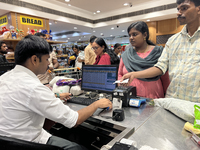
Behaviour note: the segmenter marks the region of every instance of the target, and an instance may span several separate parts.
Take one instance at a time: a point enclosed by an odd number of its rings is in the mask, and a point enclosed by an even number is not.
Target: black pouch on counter
[[[110,150],[139,150],[137,148],[131,145],[127,145],[122,143],[116,142]]]

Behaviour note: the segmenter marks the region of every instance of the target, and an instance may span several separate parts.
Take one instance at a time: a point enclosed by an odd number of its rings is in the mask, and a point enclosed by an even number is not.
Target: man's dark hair
[[[5,41],[0,41],[0,49],[2,45],[7,43],[3,42]]]
[[[25,37],[20,41],[18,43],[15,50],[15,63],[19,65],[24,65],[24,64],[28,58],[33,57],[31,56],[35,55],[39,58],[40,62],[41,60],[42,55],[45,55],[51,53],[49,43],[44,39],[34,35],[29,35]]]
[[[179,5],[184,2],[187,1],[193,2],[197,8],[197,6],[200,6],[200,0],[178,0],[175,2]]]
[[[97,37],[93,35],[93,36],[90,37],[90,43],[93,43],[94,41]]]
[[[45,37],[46,35],[44,33],[38,32],[34,34],[36,35],[34,36],[40,36]]]

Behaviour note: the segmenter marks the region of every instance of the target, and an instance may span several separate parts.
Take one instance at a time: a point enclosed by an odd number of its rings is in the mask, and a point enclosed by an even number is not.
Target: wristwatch
[[[59,93],[55,93],[58,99],[59,97],[60,99],[60,94]]]

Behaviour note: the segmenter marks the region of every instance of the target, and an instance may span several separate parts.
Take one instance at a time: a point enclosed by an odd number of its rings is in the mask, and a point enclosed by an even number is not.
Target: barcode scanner
[[[124,110],[122,109],[114,109],[113,111],[112,118],[113,120],[118,121],[123,121],[125,119]]]

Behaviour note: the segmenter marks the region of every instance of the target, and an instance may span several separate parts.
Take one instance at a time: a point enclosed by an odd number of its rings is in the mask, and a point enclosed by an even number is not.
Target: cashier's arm
[[[75,126],[79,125],[80,124],[85,121],[85,120],[91,116],[92,116],[93,113],[99,108],[105,108],[109,107],[109,109],[112,109],[112,102],[109,100],[104,98],[102,99],[101,99],[84,108],[78,111],[79,117],[78,115],[78,119]]]

